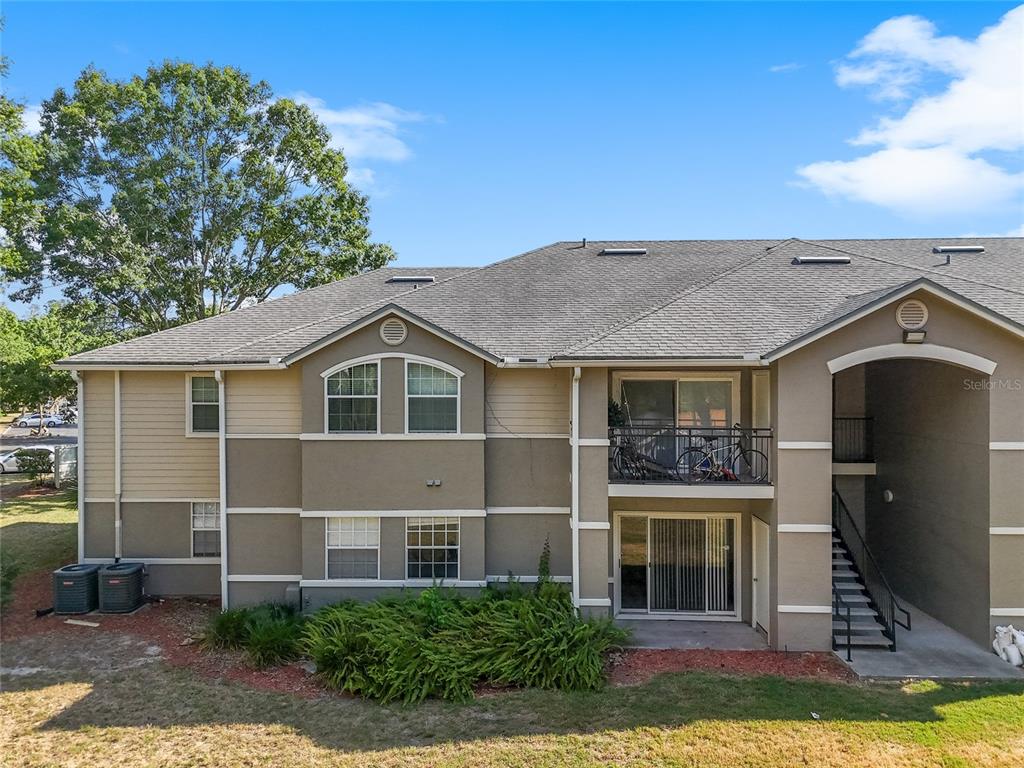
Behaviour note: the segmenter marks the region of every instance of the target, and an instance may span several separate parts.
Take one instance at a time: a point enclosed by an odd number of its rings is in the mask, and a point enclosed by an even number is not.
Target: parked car
[[[0,474],[9,473],[15,473],[23,471],[18,457],[23,457],[28,454],[43,451],[49,453],[52,465],[55,453],[53,448],[49,446],[24,446],[9,450],[0,453]]]
[[[42,424],[50,428],[63,425],[66,421],[63,417],[57,414],[46,414],[33,413],[29,414],[23,414],[17,418],[15,422],[20,428],[33,427],[38,427]]]

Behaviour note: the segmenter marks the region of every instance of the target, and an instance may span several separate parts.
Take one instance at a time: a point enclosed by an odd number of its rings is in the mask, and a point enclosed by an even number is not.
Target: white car
[[[57,414],[46,414],[32,413],[30,414],[23,414],[16,419],[14,423],[19,427],[23,428],[32,427],[40,427],[42,423],[49,428],[63,425],[65,423],[63,418]]]
[[[54,449],[49,446],[24,446],[13,449],[5,450],[0,453],[0,474],[7,473],[16,473],[22,471],[19,465],[19,455],[27,451],[47,451],[51,456],[51,465],[54,457]]]

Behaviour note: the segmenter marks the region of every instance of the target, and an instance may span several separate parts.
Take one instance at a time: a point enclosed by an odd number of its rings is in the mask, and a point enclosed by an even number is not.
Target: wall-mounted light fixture
[[[886,503],[892,503],[894,499],[894,495],[892,491],[888,489],[883,491],[883,501]]]
[[[926,337],[926,331],[921,330],[917,331],[904,331],[903,336],[903,343],[913,343],[918,344],[924,342]]]

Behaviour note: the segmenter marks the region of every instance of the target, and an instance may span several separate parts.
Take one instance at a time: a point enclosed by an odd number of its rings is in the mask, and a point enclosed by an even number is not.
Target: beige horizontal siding
[[[301,404],[301,371],[297,368],[278,371],[231,371],[226,374],[226,426],[228,434],[298,434],[301,430],[302,411]]]
[[[114,493],[114,374],[110,372],[88,372],[82,374],[84,378],[84,401],[82,407],[85,479],[85,497],[111,499]]]
[[[186,375],[182,372],[146,372],[122,371],[121,376],[122,464],[122,492],[125,498],[216,498],[219,494],[219,442],[215,436],[186,437]]]
[[[570,414],[570,383],[568,370],[489,368],[486,384],[486,432],[494,434],[504,433],[525,434],[568,434]]]

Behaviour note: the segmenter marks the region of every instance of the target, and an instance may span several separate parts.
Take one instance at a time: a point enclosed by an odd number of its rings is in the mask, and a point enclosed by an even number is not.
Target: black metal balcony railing
[[[737,426],[717,428],[683,427],[655,424],[631,425],[609,428],[609,478],[612,483],[715,483],[770,484],[769,460],[772,429],[748,429]]]
[[[833,458],[834,462],[863,463],[874,461],[873,448],[873,419],[869,417],[833,417]]]

